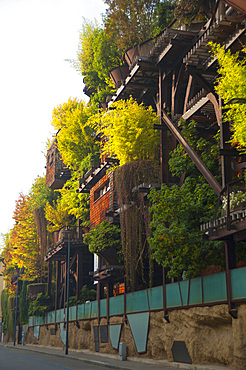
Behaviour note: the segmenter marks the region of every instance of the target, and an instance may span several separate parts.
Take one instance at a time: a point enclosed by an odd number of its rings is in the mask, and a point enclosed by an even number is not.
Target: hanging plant
[[[150,217],[148,209],[149,205],[143,194],[138,190],[138,186],[143,183],[148,184],[153,184],[160,183],[160,171],[159,162],[146,160],[144,161],[133,161],[127,163],[116,170],[116,188],[119,205],[121,210],[120,215],[122,250],[124,261],[128,290],[133,291],[141,287],[152,286],[153,278],[153,261],[151,257],[151,251],[148,244],[147,239],[149,235],[149,229]],[[132,191],[134,188],[136,191]]]

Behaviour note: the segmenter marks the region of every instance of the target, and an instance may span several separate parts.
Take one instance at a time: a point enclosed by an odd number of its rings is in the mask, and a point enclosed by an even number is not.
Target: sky
[[[54,133],[51,123],[53,108],[67,101],[70,97],[88,101],[88,97],[83,94],[83,77],[65,59],[76,60],[79,41],[79,35],[84,17],[91,20],[96,19],[101,23],[101,16],[105,11],[105,3],[101,0],[0,0],[0,158],[1,162],[0,189],[0,234],[5,234],[15,225],[12,218],[15,207],[15,202],[19,197],[20,193],[28,194],[35,179],[45,174],[46,159],[45,161],[46,142]]]

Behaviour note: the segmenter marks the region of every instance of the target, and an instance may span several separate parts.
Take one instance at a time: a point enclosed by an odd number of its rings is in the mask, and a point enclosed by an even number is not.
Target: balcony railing
[[[69,230],[65,227],[59,230],[54,232],[54,243],[52,247],[48,249],[46,256],[44,257],[44,261],[47,261],[51,259],[61,259],[65,260],[66,258],[66,250],[68,243],[68,231],[70,235],[70,239],[71,247],[82,246],[82,247],[86,245],[83,242],[83,238],[84,232],[83,227],[79,226],[77,226],[71,227],[70,225]]]
[[[219,196],[213,218],[210,222],[205,223],[200,226],[201,231],[205,232],[205,235],[212,240],[221,239],[229,235],[246,229],[246,194],[245,183],[244,179],[239,179],[227,184],[222,190]],[[219,210],[221,210],[221,215],[218,217]]]

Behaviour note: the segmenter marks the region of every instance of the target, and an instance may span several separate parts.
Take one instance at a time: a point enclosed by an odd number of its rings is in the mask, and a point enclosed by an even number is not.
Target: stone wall
[[[209,364],[231,366],[235,369],[246,369],[246,304],[242,304],[238,306],[238,319],[232,319],[228,312],[228,305],[218,305],[207,307],[196,307],[188,309],[173,310],[169,312],[170,324],[165,320],[162,311],[150,313],[150,320],[146,353],[138,355],[129,324],[123,322],[123,317],[110,317],[110,324],[122,324],[122,328],[120,341],[126,343],[128,356],[133,357],[153,358],[151,359],[173,361],[172,348],[174,341],[184,341],[193,364]],[[93,327],[98,325],[98,319],[87,321],[80,321],[78,328],[75,323],[70,323],[69,328],[69,348],[78,349],[88,349],[95,352],[95,344],[94,340]],[[34,337],[33,328],[30,327],[26,336],[26,343],[34,343],[42,345],[61,347],[64,346],[60,337],[60,325],[57,325],[56,335],[51,335],[50,329],[55,329],[55,325],[48,326],[41,326],[39,340]],[[109,339],[108,343],[100,343],[100,353],[117,354],[117,350],[113,349]],[[100,325],[107,325],[106,319],[101,319]]]

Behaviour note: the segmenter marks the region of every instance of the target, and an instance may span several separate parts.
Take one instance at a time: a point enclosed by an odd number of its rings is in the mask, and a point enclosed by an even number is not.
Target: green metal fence
[[[158,310],[164,309],[164,302],[163,295],[165,294],[165,298],[166,309],[170,309],[227,302],[227,281],[225,272],[215,274],[196,278],[169,284],[166,285],[164,289],[160,286],[127,294],[100,300],[100,317],[120,315]],[[246,299],[246,267],[235,269],[230,271],[231,286],[230,287],[232,300],[242,300]],[[94,301],[76,306],[70,307],[69,316],[71,321],[86,319],[98,318],[98,302]],[[56,311],[49,312],[43,317],[36,317],[34,316],[29,318],[29,326],[43,325],[53,323],[65,322],[66,318],[66,312],[63,308]]]

